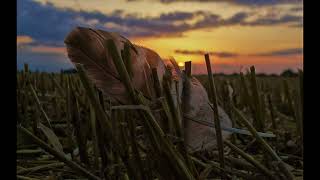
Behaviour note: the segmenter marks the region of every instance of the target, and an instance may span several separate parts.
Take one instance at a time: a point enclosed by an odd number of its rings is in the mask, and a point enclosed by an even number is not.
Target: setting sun
[[[179,62],[178,65],[180,67],[184,67],[184,63],[183,62]]]

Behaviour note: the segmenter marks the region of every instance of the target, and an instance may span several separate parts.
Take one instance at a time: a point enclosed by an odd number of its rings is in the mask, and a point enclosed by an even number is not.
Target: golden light
[[[184,67],[184,63],[183,62],[179,62],[178,65],[180,67]]]

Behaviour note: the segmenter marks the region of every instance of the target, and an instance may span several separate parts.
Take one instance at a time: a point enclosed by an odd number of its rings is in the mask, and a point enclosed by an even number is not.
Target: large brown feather
[[[216,140],[214,128],[202,125],[190,120],[191,119],[202,120],[213,124],[213,112],[209,105],[209,101],[208,96],[204,88],[196,78],[192,78],[189,86],[183,87],[185,79],[184,75],[179,68],[176,62],[173,58],[166,60],[161,59],[157,53],[147,48],[131,44],[131,42],[117,33],[111,33],[99,30],[77,27],[65,38],[65,43],[67,47],[68,56],[73,63],[79,63],[83,64],[89,77],[100,90],[109,98],[113,101],[118,103],[125,104],[131,103],[127,93],[125,87],[121,81],[119,75],[113,62],[112,58],[105,45],[106,40],[112,39],[115,42],[119,55],[124,48],[125,43],[130,44],[130,57],[132,68],[132,83],[135,89],[141,91],[144,96],[150,99],[154,99],[156,95],[153,87],[152,68],[157,68],[158,76],[161,85],[166,70],[170,71],[172,75],[171,87],[174,87],[177,82],[178,88],[171,88],[171,92],[176,106],[184,99],[184,103],[183,113],[186,118],[185,135],[188,144],[192,150],[198,150],[202,147],[208,149],[216,146]],[[222,108],[219,108],[219,113],[221,124],[226,127],[231,127],[231,121]],[[224,132],[223,138],[229,137],[230,133]]]

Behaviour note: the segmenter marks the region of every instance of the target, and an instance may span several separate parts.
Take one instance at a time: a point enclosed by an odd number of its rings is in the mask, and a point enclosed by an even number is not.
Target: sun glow
[[[184,63],[183,62],[179,62],[178,65],[180,67],[184,67]]]

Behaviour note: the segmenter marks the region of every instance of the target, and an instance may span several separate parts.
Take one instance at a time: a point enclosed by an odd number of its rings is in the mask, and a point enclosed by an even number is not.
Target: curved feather
[[[209,101],[206,90],[196,78],[192,78],[188,87],[184,87],[184,75],[173,58],[166,60],[161,59],[157,53],[147,48],[135,45],[125,38],[116,33],[112,33],[99,30],[95,30],[87,28],[78,27],[69,33],[65,40],[68,56],[72,63],[82,63],[89,77],[100,90],[110,99],[115,102],[122,104],[130,104],[131,102],[128,94],[124,85],[121,81],[120,77],[113,62],[112,57],[105,44],[107,40],[113,40],[122,59],[128,68],[132,83],[135,89],[141,91],[144,96],[150,99],[156,98],[156,94],[153,87],[152,68],[156,68],[161,85],[164,75],[167,69],[172,75],[172,79],[171,83],[177,83],[177,88],[171,88],[171,92],[174,98],[176,107],[183,98],[187,97],[188,101],[184,101],[184,114],[192,118],[196,117],[211,123],[213,122],[213,112],[208,103]],[[186,120],[185,134],[188,145],[197,150],[201,147],[210,148],[216,146],[216,140],[214,128],[190,121]],[[222,127],[231,128],[231,121],[223,109],[219,107],[219,114]],[[223,132],[223,138],[228,138],[231,132]],[[171,87],[175,87],[176,84],[171,84]]]

